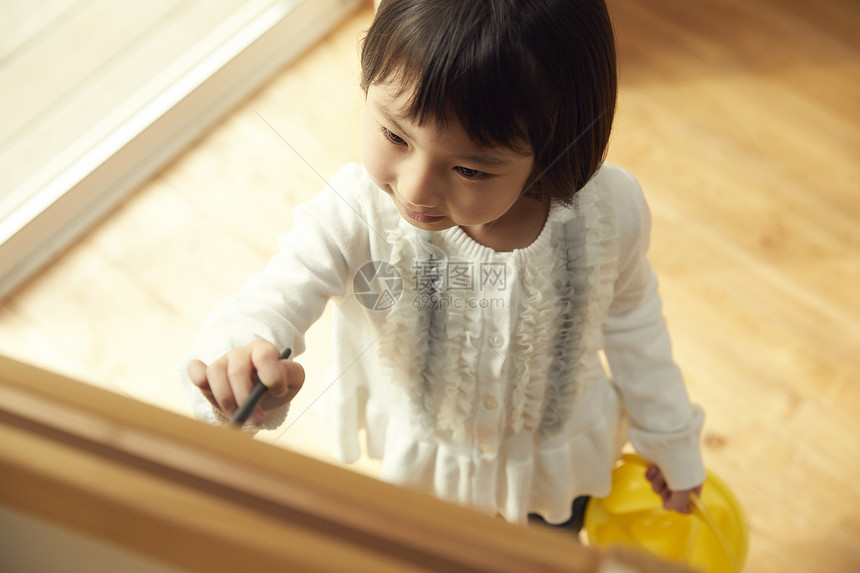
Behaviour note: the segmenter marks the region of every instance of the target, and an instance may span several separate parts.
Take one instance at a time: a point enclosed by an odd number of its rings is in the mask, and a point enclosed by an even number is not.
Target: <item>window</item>
[[[0,4],[0,131],[0,298],[31,275],[228,111],[273,74],[337,24],[362,2],[356,0],[14,0]]]

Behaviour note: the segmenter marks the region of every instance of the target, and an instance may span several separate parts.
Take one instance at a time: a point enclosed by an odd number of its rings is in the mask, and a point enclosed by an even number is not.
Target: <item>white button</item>
[[[485,407],[489,410],[495,410],[498,406],[498,402],[496,398],[491,395],[485,395],[482,400]]]
[[[500,348],[504,343],[504,339],[502,335],[498,332],[494,332],[488,336],[487,341],[490,346],[494,348]]]

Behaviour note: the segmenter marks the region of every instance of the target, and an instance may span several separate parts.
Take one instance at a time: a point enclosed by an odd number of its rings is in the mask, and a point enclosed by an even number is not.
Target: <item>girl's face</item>
[[[491,236],[501,233],[534,235],[534,229],[521,228],[523,220],[535,219],[536,200],[520,196],[534,165],[534,157],[503,147],[483,148],[472,142],[458,121],[452,119],[443,129],[431,122],[421,126],[404,115],[411,94],[396,84],[371,84],[368,91],[361,141],[364,164],[374,182],[391,197],[402,217],[417,228],[433,231],[440,231],[458,225],[477,241],[488,245]]]

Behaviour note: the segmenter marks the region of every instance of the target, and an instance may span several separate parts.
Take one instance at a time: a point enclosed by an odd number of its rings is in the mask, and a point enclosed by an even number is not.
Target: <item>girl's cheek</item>
[[[374,140],[374,135],[366,124],[362,129],[361,140],[361,150],[362,160],[367,171],[377,184],[382,184],[385,180],[385,155],[384,150],[380,148],[379,142]]]
[[[384,161],[380,158],[378,154],[370,153],[364,153],[364,164],[367,171],[370,176],[378,186],[382,187],[386,182],[388,178],[387,177]]]
[[[388,185],[392,183],[394,178],[393,171],[393,158],[389,157],[382,151],[369,146],[364,148],[363,157],[364,164],[368,173],[377,185],[384,189]]]

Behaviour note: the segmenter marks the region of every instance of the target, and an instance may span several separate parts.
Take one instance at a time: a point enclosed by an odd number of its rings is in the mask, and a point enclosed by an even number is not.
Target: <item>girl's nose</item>
[[[402,166],[397,187],[401,198],[413,206],[431,208],[437,206],[440,201],[438,192],[439,182],[434,176],[430,167],[426,165],[422,165],[417,162],[408,162]]]

